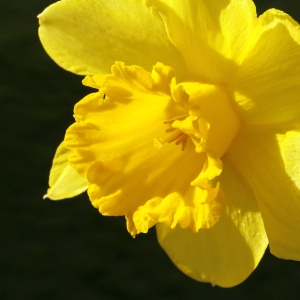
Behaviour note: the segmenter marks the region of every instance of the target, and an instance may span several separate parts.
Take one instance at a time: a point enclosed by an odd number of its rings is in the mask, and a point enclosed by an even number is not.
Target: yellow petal
[[[300,147],[300,126],[292,130],[287,128],[278,128],[267,126],[256,126],[251,129],[244,130],[235,141],[227,154],[228,159],[240,175],[252,190],[260,208],[269,240],[271,252],[278,257],[288,259],[300,260],[300,184],[299,171],[300,167],[299,163]]]
[[[122,162],[127,161],[126,167],[132,171],[123,172],[118,169],[113,169],[115,162],[104,162],[102,166],[94,165],[89,169],[88,178],[90,185],[88,193],[93,205],[104,215],[115,216],[125,215],[127,220],[127,229],[134,236],[139,233],[146,233],[156,222],[162,222],[171,227],[175,227],[177,223],[184,228],[190,227],[193,231],[197,231],[201,228],[207,228],[213,226],[219,219],[224,207],[223,196],[216,191],[217,195],[213,195],[213,201],[203,203],[208,195],[203,195],[203,191],[190,185],[191,180],[202,170],[194,162],[199,160],[189,143],[183,154],[175,145],[168,145],[159,150],[151,151],[150,144],[148,152],[142,149],[140,154],[134,153],[126,159],[122,157]]]
[[[43,198],[49,198],[52,200],[59,200],[73,197],[80,194],[85,191],[88,187],[88,183],[86,179],[78,174],[76,170],[69,165],[67,158],[71,151],[64,147],[62,142],[57,149],[55,156],[53,160],[53,164],[50,173],[49,184],[50,188],[47,190],[47,194]]]
[[[170,94],[170,89],[156,91],[159,95],[152,93],[152,89],[157,88],[154,79],[158,72],[163,74],[164,68],[168,68],[168,72],[161,76],[170,81],[174,74],[173,69],[158,64],[154,69],[152,74],[137,66],[126,67],[123,63],[118,62],[112,68],[112,74],[105,76],[105,80],[101,81],[102,85],[99,92],[88,95],[75,106],[75,118],[77,122],[72,125],[67,131],[64,143],[70,149],[75,149],[74,153],[68,158],[70,162],[82,176],[87,176],[87,171],[94,162],[101,161],[110,161],[122,155],[127,156],[133,152],[140,153],[140,149],[150,149],[154,154],[156,152],[153,146],[153,139],[164,130],[163,122],[168,119],[174,114],[182,115],[182,110],[179,106],[168,109],[172,100]],[[83,82],[87,83],[91,79],[87,79]],[[87,155],[91,150],[93,154]],[[78,158],[83,156],[82,160]],[[95,76],[91,78],[99,78]],[[161,85],[163,89],[166,87]]]
[[[229,80],[237,65],[243,58],[249,47],[249,44],[256,29],[257,21],[255,7],[252,0],[213,0],[207,1],[183,0],[149,0],[147,4],[157,10],[164,22],[170,39],[182,54],[186,62],[189,73],[193,76],[203,81],[211,80],[215,83],[223,83]]]
[[[158,239],[160,244],[168,254],[175,265],[183,272],[187,275],[199,281],[210,282],[214,285],[218,285],[222,287],[231,287],[240,283],[246,279],[256,267],[263,255],[268,243],[260,213],[255,200],[249,195],[235,176],[230,170],[225,161],[223,172],[220,177],[220,181],[226,198],[226,207],[220,220],[213,228],[202,230],[195,234],[188,230],[183,230],[177,226],[174,230],[168,228],[163,224],[156,224]]]
[[[68,129],[64,142],[66,146],[75,152],[69,156],[69,162],[79,173],[87,178],[90,183],[88,194],[93,204],[102,214],[116,216],[125,215],[127,219],[127,229],[133,235],[142,232],[147,232],[149,227],[153,226],[156,222],[162,222],[173,227],[178,223],[183,227],[190,227],[195,231],[213,226],[218,220],[224,207],[223,194],[219,186],[203,190],[196,186],[191,186],[192,180],[196,178],[201,171],[207,156],[203,153],[196,153],[192,141],[188,141],[184,151],[175,144],[167,143],[159,149],[154,147],[154,140],[164,133],[168,125],[164,122],[178,116],[182,116],[186,111],[176,104],[171,97],[171,84],[174,80],[174,73],[172,69],[157,63],[151,74],[137,66],[126,67],[123,63],[117,63],[112,68],[112,74],[102,78],[94,77],[86,79],[85,83],[93,86],[99,81],[101,85],[99,92],[89,95],[77,104],[75,108],[75,117],[77,122]]]
[[[47,52],[54,61],[67,70],[81,75],[105,74],[110,72],[111,65],[117,60],[121,60],[129,64],[138,64],[149,70],[158,61],[171,65],[176,69],[177,73],[184,72],[184,64],[180,54],[167,38],[163,24],[151,16],[149,9],[141,1],[131,0],[124,0],[117,3],[112,0],[67,0],[58,2],[45,9],[39,16],[40,25],[39,34],[42,43]]]
[[[133,215],[133,221],[140,232],[146,233],[151,226],[158,222],[167,224],[171,228],[175,228],[178,223],[183,228],[190,227],[193,232],[198,232],[200,228],[206,229],[215,225],[219,220],[224,208],[224,196],[218,183],[216,187],[209,190],[203,190],[199,188],[194,188],[190,187],[189,182],[191,178],[187,172],[183,168],[179,170],[180,172],[181,176],[174,176],[172,181],[174,185],[167,196],[162,197],[163,194],[147,201],[144,205],[139,207]],[[180,186],[183,181],[181,177],[183,173],[187,179],[185,188]],[[151,189],[155,189],[157,194],[160,188],[155,187],[156,184],[153,182]],[[168,166],[167,168],[172,169],[173,173],[175,168]],[[152,171],[150,167],[148,171]],[[170,169],[168,173],[172,173]]]
[[[230,89],[236,91],[235,99],[242,108],[242,117],[245,123],[252,124],[276,124],[300,119],[300,107],[299,103],[300,91],[300,31],[299,24],[294,21],[291,17],[279,11],[273,9],[268,11],[259,17],[259,31],[256,38],[252,42],[252,48],[241,65],[236,74],[232,77]]]

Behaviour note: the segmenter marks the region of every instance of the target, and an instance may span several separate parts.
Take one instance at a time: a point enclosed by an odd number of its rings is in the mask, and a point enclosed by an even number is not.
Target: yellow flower
[[[55,200],[75,196],[87,188],[92,204],[105,216],[126,216],[128,231],[134,236],[156,225],[159,242],[177,267],[194,279],[226,287],[234,286],[245,280],[256,267],[269,243],[271,252],[280,258],[300,260],[300,104],[300,28],[291,17],[273,8],[257,18],[254,3],[250,0],[150,0],[145,2],[138,0],[64,0],[49,6],[39,17],[41,26],[39,32],[42,43],[49,55],[62,67],[77,74],[88,75],[82,83],[99,90],[83,98],[75,107],[75,122],[67,131],[64,141],[57,150],[50,176],[50,188],[46,196]]]

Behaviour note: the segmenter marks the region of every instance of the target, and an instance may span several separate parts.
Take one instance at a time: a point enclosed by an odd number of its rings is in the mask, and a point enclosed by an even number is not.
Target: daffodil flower
[[[128,230],[132,236],[146,232],[155,224],[159,242],[177,267],[192,278],[224,287],[231,287],[245,280],[257,266],[268,244],[273,254],[281,258],[300,260],[300,26],[288,15],[272,8],[257,18],[254,3],[250,0],[121,0],[62,0],[50,6],[40,16],[40,40],[48,53],[62,68],[86,76],[82,83],[95,89],[75,106],[75,123],[68,128],[64,141],[57,150],[50,175],[50,188],[45,196],[54,200],[72,197],[87,189],[92,204],[105,216],[125,216]]]

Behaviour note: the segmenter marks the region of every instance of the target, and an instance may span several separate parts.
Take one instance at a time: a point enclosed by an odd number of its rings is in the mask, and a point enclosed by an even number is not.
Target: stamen
[[[175,130],[175,128],[171,127],[167,129],[164,131],[167,133],[169,133]]]
[[[188,137],[186,134],[182,134],[178,139],[175,144],[178,145],[184,142],[185,141],[187,141]]]
[[[181,150],[184,151],[186,147],[188,139],[188,136],[186,135],[184,135],[184,140],[182,142],[182,146]]]
[[[184,151],[186,147],[187,141],[189,136],[178,129],[172,127],[173,123],[178,120],[184,120],[189,116],[187,115],[183,115],[181,116],[177,116],[169,120],[162,122],[166,124],[172,125],[164,131],[168,134],[164,136],[159,138],[154,139],[154,144],[155,148],[159,149],[166,143],[170,143],[175,142],[175,145],[182,145],[181,147],[182,151]]]
[[[186,115],[178,116],[171,119],[163,122],[165,124],[172,124],[174,121],[179,120],[184,120],[189,116],[187,113]]]
[[[181,133],[183,132],[179,133],[179,135],[178,135],[172,139],[168,141],[168,143],[175,142],[173,141],[178,141],[179,138],[183,135],[185,134]],[[174,144],[178,145],[177,142]]]
[[[188,139],[188,135],[184,134],[182,134],[175,143],[175,145],[180,145],[181,143],[182,147],[182,151],[184,151],[185,150]]]

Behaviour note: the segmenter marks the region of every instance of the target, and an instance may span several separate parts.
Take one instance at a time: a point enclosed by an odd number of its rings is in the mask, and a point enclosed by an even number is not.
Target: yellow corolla
[[[55,200],[72,197],[87,189],[92,203],[104,216],[126,216],[128,231],[134,236],[141,232],[146,233],[155,223],[159,242],[179,269],[194,279],[226,287],[234,286],[245,280],[258,264],[268,244],[273,254],[281,258],[300,260],[300,26],[288,15],[272,8],[257,18],[255,7],[251,0],[149,0],[64,0],[51,5],[39,17],[41,27],[39,33],[42,44],[50,56],[62,67],[77,74],[88,75],[82,83],[98,90],[88,95],[75,106],[75,123],[68,129],[64,140],[57,150],[50,176],[50,188],[45,197]]]

